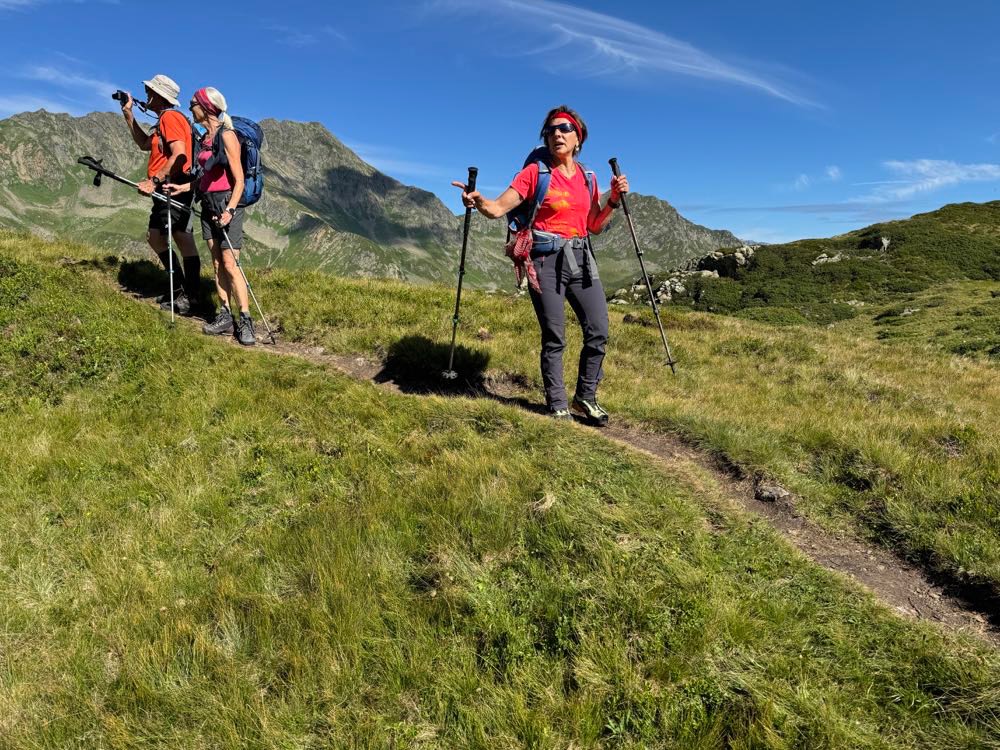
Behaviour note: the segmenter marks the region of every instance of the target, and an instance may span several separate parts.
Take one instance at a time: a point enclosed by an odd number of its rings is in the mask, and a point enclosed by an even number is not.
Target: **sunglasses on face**
[[[544,137],[548,137],[558,131],[559,132],[565,134],[575,132],[576,128],[571,124],[567,122],[563,122],[553,125],[549,125],[543,128],[542,132]]]
[[[199,107],[200,105],[197,101],[193,101],[189,103],[189,110],[193,110],[195,107]]]

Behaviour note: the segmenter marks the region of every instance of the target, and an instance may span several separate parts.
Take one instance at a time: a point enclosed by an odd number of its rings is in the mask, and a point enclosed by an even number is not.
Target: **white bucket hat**
[[[179,86],[172,79],[165,75],[157,74],[151,80],[143,81],[144,86],[158,94],[174,106],[179,106],[178,96],[180,92]]]

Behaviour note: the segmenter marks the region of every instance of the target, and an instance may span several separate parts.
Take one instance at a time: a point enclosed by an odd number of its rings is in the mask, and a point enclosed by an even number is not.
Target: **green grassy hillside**
[[[721,278],[692,278],[688,284],[697,309],[726,313],[739,313],[747,317],[778,322],[831,322],[855,316],[867,304],[882,304],[931,289],[938,284],[958,280],[1000,280],[1000,200],[983,204],[959,203],[904,220],[884,223],[829,239],[814,239],[761,247],[747,266],[735,267]],[[890,238],[889,250],[882,253],[881,237]],[[817,262],[824,254],[834,262]]]
[[[393,395],[312,366],[210,341],[111,290],[107,270],[125,279],[134,270],[111,261],[92,262],[94,251],[0,233],[0,421],[4,475],[0,497],[0,738],[10,748],[267,747],[973,748],[990,746],[1000,734],[1000,664],[995,651],[895,617],[840,579],[810,565],[761,524],[720,509],[711,481],[656,467],[580,428],[562,426],[489,400]],[[679,427],[743,461],[789,473],[815,513],[853,510],[828,492],[838,485],[837,464],[823,461],[847,438],[817,414],[819,442],[796,448],[798,420],[778,399],[793,388],[805,409],[820,370],[838,374],[825,381],[833,402],[868,404],[869,440],[858,443],[859,460],[908,460],[945,430],[963,437],[960,473],[934,453],[932,478],[974,482],[972,459],[994,447],[966,393],[993,371],[939,357],[913,378],[917,388],[932,367],[951,368],[946,395],[902,397],[893,373],[901,358],[873,343],[849,368],[834,366],[842,344],[829,332],[803,343],[781,332],[694,315],[671,319],[683,365],[676,380],[651,363],[656,344],[650,330],[616,320],[606,393],[615,411],[666,429]],[[447,334],[448,292],[276,272],[256,275],[254,284],[289,336],[346,351],[382,351],[388,361],[413,366],[420,334],[438,342]],[[471,293],[464,329],[488,324],[495,338],[467,346],[494,368],[534,378],[534,324],[525,303]],[[720,365],[759,393],[745,402],[750,413],[766,400],[771,413],[756,429],[722,403],[748,395]],[[917,420],[895,450],[875,451],[893,419]],[[967,513],[962,532],[986,546],[987,532]]]
[[[612,339],[601,399],[615,414],[657,431],[682,433],[752,473],[778,478],[799,495],[801,509],[831,527],[855,529],[952,579],[1000,590],[1000,438],[994,426],[1000,409],[1000,386],[996,366],[931,350],[923,343],[896,342],[890,347],[858,327],[772,326],[756,322],[670,309],[664,317],[680,365],[675,378],[662,366],[662,350],[648,312],[631,312],[646,324],[626,323],[622,311],[612,310]],[[361,353],[394,360],[406,378],[420,373],[434,381],[443,364],[425,355],[430,343],[447,344],[453,292],[381,282],[348,283],[316,274],[290,275],[276,272],[259,277],[287,338],[322,346],[333,352]],[[527,300],[475,293],[463,299],[462,343],[487,362],[496,376],[540,390],[537,325]],[[484,342],[472,334],[485,327],[492,336]],[[580,345],[576,331],[571,332],[570,352]],[[570,356],[567,360],[569,383],[574,379]]]

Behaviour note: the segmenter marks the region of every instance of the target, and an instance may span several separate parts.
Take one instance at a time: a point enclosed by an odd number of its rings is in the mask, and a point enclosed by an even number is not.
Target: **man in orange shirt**
[[[175,109],[178,104],[179,86],[166,75],[157,75],[143,82],[148,99],[147,110],[156,113],[158,121],[154,131],[148,134],[135,119],[132,111],[133,100],[130,95],[122,104],[123,115],[135,142],[142,150],[150,153],[147,170],[147,179],[139,183],[139,192],[148,196],[155,192],[163,194],[161,184],[187,182],[192,162],[191,148],[192,140],[191,125],[185,116]],[[186,204],[184,209],[170,206],[163,201],[154,198],[148,226],[147,241],[160,259],[165,269],[170,269],[170,255],[167,238],[167,211],[171,212],[172,236],[183,257],[183,266],[174,259],[173,265],[176,276],[174,306],[179,314],[191,314],[200,304],[200,259],[192,232],[191,191],[177,196],[172,200]],[[171,301],[168,293],[161,304],[164,309],[170,309]]]

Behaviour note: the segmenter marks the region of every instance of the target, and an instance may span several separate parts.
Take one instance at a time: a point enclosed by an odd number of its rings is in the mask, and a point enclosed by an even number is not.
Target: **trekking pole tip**
[[[458,376],[457,372],[454,370],[446,370],[441,373],[441,377],[446,380],[456,380]]]

